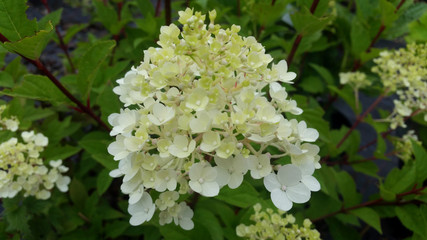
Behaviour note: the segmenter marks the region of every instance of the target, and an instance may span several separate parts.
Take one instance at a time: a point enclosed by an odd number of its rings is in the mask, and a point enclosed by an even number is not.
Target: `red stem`
[[[352,126],[343,137],[336,146],[336,148],[339,148],[345,141],[350,135],[352,132],[369,113],[378,105],[388,92],[388,89],[378,97],[368,108],[362,115],[358,116],[355,122]]]
[[[287,61],[288,66],[290,66],[293,60],[295,54],[301,41],[303,37],[302,33],[300,33],[296,38],[293,44],[290,52],[288,56]],[[310,8],[311,15],[312,13],[313,15],[315,11],[319,2],[319,0],[313,0],[312,4]],[[275,1],[273,1],[272,4],[273,5]]]
[[[236,1],[237,7],[237,16],[240,17],[241,16],[240,5],[240,0],[238,0]]]
[[[56,25],[55,27],[55,31],[57,36],[60,43],[60,48],[63,50],[70,65],[70,67],[73,73],[77,72],[76,71],[76,70],[70,56],[68,49],[68,45],[66,44],[65,43],[62,36],[59,31],[59,29]],[[42,2],[46,9],[49,14],[51,11],[51,10],[48,4],[47,0],[42,0]]]
[[[315,11],[319,2],[319,0],[313,0],[312,4],[310,8],[310,11],[313,15]]]
[[[277,0],[272,0],[271,5],[274,6],[276,1]]]
[[[166,25],[170,25],[172,23],[171,14],[171,0],[165,0],[165,17]]]
[[[415,188],[416,184],[413,189],[407,192],[396,195],[396,201],[392,202],[387,202],[382,198],[378,198],[380,199],[373,200],[347,208],[343,208],[339,210],[311,220],[313,222],[317,222],[326,218],[331,217],[340,213],[345,213],[349,211],[364,207],[380,205],[398,205],[403,202],[400,202],[401,198],[408,195],[417,194],[426,188],[427,186],[426,186],[419,188]],[[410,203],[412,202],[408,202],[406,203]]]
[[[161,0],[157,0],[155,12],[155,17],[159,17],[160,15],[161,4]]]
[[[92,118],[101,126],[108,131],[112,131],[111,130],[92,110],[92,109],[87,107],[71,94],[60,82],[37,58],[37,60],[33,60],[26,57],[18,53],[17,54],[19,55],[23,58],[25,59],[38,68],[38,70],[42,72],[45,76],[49,78],[54,85],[69,99],[77,105],[80,110],[88,115]],[[5,42],[9,42],[9,40],[4,36],[0,33],[0,39],[3,43]]]

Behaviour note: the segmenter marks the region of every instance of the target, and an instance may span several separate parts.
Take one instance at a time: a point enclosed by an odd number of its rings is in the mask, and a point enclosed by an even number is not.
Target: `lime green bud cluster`
[[[15,132],[18,128],[19,124],[19,120],[17,118],[13,116],[10,118],[2,118],[1,116],[5,110],[6,109],[6,105],[0,105],[0,131],[4,129],[4,128],[13,132]]]
[[[384,86],[391,91],[396,93],[399,99],[395,100],[395,109],[388,119],[391,123],[391,128],[395,128],[399,126],[406,127],[404,123],[404,118],[411,115],[415,109],[422,111],[427,110],[427,44],[414,44],[408,45],[406,49],[401,49],[394,51],[385,51],[380,53],[380,57],[374,60],[377,65],[371,70],[379,75]],[[423,118],[427,122],[427,113]]]
[[[34,131],[29,132],[25,131],[21,133],[22,141],[15,137],[13,137],[4,142],[0,143],[0,198],[12,198],[22,191],[25,197],[30,196],[34,196],[39,199],[48,199],[51,195],[50,191],[55,185],[60,191],[65,192],[68,190],[68,185],[70,182],[70,177],[61,175],[69,169],[62,165],[62,160],[50,161],[49,163],[50,167],[45,166],[42,159],[40,158],[40,154],[48,144],[48,138],[40,133],[35,134]],[[19,128],[16,125],[16,130]]]
[[[368,79],[365,73],[357,71],[358,72],[354,72],[340,73],[339,75],[340,79],[340,83],[343,85],[347,84],[357,91],[358,89],[366,87],[371,85],[371,83]]]
[[[238,236],[253,240],[284,240],[288,239],[314,240],[320,239],[320,233],[316,229],[312,229],[312,224],[309,219],[305,219],[301,227],[295,223],[295,217],[280,210],[276,212],[269,208],[262,212],[261,206],[259,203],[254,206],[255,213],[250,218],[255,224],[247,226],[243,224],[237,225],[236,232]]]
[[[392,138],[395,146],[396,155],[405,162],[407,162],[412,159],[414,151],[412,145],[412,141],[414,141],[419,144],[421,144],[421,143],[418,139],[417,135],[415,134],[414,130],[409,130],[407,133],[400,138],[396,137]]]

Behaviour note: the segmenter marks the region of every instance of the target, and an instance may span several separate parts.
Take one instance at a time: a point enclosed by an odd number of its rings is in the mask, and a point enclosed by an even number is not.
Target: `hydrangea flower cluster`
[[[6,108],[6,105],[0,105],[0,131],[4,129],[4,128],[13,132],[18,131],[19,121],[15,116],[8,118],[1,117]]]
[[[68,191],[68,185],[70,182],[70,177],[61,175],[69,170],[62,164],[62,160],[50,161],[49,163],[50,167],[45,166],[42,159],[40,158],[40,154],[48,144],[48,138],[40,133],[35,134],[34,131],[25,131],[21,133],[22,142],[14,137],[0,144],[0,198],[13,198],[22,190],[24,197],[34,196],[38,199],[48,199],[51,195],[51,191],[55,185],[62,192]]]
[[[380,53],[380,57],[373,60],[377,65],[372,68],[372,71],[379,75],[384,86],[392,92],[396,92],[398,99],[394,100],[395,108],[393,112],[387,120],[391,122],[391,128],[394,129],[399,126],[405,127],[404,118],[410,116],[414,110],[419,110],[423,112],[426,112],[427,106],[427,44],[417,44],[413,43],[408,45],[406,49],[401,49],[393,51],[385,51]],[[424,120],[427,121],[427,113],[424,114]]]
[[[358,89],[366,87],[371,85],[371,80],[370,82],[366,75],[366,74],[362,72],[356,71],[357,72],[353,72],[339,73],[340,82],[342,85],[346,85],[347,84],[357,91]]]
[[[302,228],[295,223],[295,216],[286,213],[280,210],[276,212],[269,208],[262,210],[262,206],[259,203],[254,206],[255,213],[250,218],[255,224],[247,226],[248,225],[241,224],[237,226],[236,231],[237,235],[246,239],[257,240],[264,240],[268,239],[277,240],[295,239],[316,240],[320,240],[320,233],[316,229],[312,229],[312,222],[308,219],[304,219]]]
[[[144,61],[117,81],[118,85],[114,90],[126,107],[108,118],[113,128],[110,134],[117,138],[107,149],[120,166],[109,174],[113,177],[123,177],[122,192],[129,195],[129,212],[132,216],[130,222],[133,226],[151,220],[156,208],[159,212],[160,224],[175,223],[185,229],[191,229],[193,212],[184,202],[178,203],[179,195],[195,192],[207,197],[217,196],[222,187],[236,188],[240,186],[247,171],[255,180],[269,176],[268,186],[277,207],[287,210],[291,207],[290,201],[301,203],[310,199],[310,190],[318,190],[318,181],[310,177],[316,168],[320,168],[317,145],[310,144],[320,136],[316,130],[308,127],[304,121],[299,122],[294,119],[286,119],[282,113],[302,114],[302,110],[298,108],[295,100],[289,99],[283,83],[290,84],[297,74],[287,71],[286,60],[269,66],[273,59],[253,37],[242,37],[238,35],[240,27],[234,25],[224,30],[215,22],[216,11],[209,12],[210,25],[205,24],[205,15],[188,9],[179,12],[179,22],[183,24],[182,31],[174,24],[162,27],[158,43],[160,48],[150,48],[144,52]],[[280,170],[276,184],[271,161],[279,155],[273,156],[264,150],[271,145],[284,153],[279,156],[290,156],[292,163],[280,169],[291,168],[297,173]],[[154,202],[148,191],[154,190],[162,194]],[[285,204],[277,197],[288,197]],[[297,197],[291,189],[302,191]]]
[[[422,144],[418,139],[417,135],[416,135],[414,130],[410,130],[406,133],[401,138],[397,137],[393,137],[394,147],[395,145],[396,156],[397,156],[405,162],[407,162],[413,159],[414,150],[412,145],[412,141],[413,141],[421,145]]]

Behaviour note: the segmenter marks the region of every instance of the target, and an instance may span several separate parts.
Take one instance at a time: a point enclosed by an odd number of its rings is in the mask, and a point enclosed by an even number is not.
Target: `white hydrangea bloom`
[[[219,191],[219,186],[216,181],[217,175],[217,170],[213,167],[206,163],[197,163],[192,165],[190,169],[189,174],[190,179],[189,184],[192,190],[201,194],[201,195],[210,197],[218,195]]]
[[[243,181],[243,177],[248,170],[248,160],[243,156],[239,154],[239,155],[227,159],[223,159],[215,156],[215,162],[217,165],[217,171],[218,175],[217,177],[217,181],[220,186],[228,185],[232,189],[239,187]]]
[[[25,131],[21,133],[22,142],[17,138],[13,137],[4,142],[0,143],[0,198],[14,198],[18,193],[22,192],[24,197],[31,196],[44,200],[50,198],[52,189],[56,186],[60,192],[64,192],[68,191],[68,186],[71,180],[68,176],[61,175],[69,170],[62,164],[62,160],[50,161],[49,168],[43,164],[43,159],[39,158],[40,154],[48,144],[48,138],[40,133],[35,134],[34,131]],[[0,115],[2,111],[0,106]]]
[[[303,203],[307,202],[310,198],[310,189],[315,189],[316,191],[320,189],[317,180],[311,178],[307,178],[305,182],[306,183],[302,182],[303,176],[301,170],[293,164],[288,164],[281,167],[280,168],[277,174],[273,173],[264,178],[264,184],[268,191],[271,192],[271,198],[275,206],[280,209],[284,211],[289,211],[292,207],[293,203]],[[305,185],[308,183],[309,187]]]
[[[291,83],[297,74],[288,71],[287,63],[283,60],[276,64],[272,64],[272,58],[254,37],[243,37],[238,34],[240,27],[234,25],[226,29],[215,23],[216,11],[209,12],[210,25],[205,24],[206,16],[189,9],[179,12],[179,21],[182,25],[182,30],[173,24],[161,28],[158,43],[160,47],[144,50],[144,59],[139,66],[134,67],[121,79],[117,80],[118,86],[113,89],[125,106],[121,111],[110,116],[109,121],[113,128],[110,134],[117,139],[108,146],[108,151],[119,164],[118,169],[110,172],[111,177],[123,177],[122,192],[130,196],[129,203],[133,206],[152,191],[160,192],[159,198],[155,200],[159,212],[159,224],[168,224],[173,221],[185,229],[193,228],[191,209],[184,203],[176,203],[171,207],[177,194],[197,193],[209,197],[218,195],[221,187],[227,185],[231,188],[236,188],[242,183],[244,175],[249,169],[252,177],[258,179],[268,176],[273,171],[271,155],[265,150],[270,144],[282,151],[298,164],[314,171],[317,160],[313,151],[308,152],[300,147],[306,144],[311,145],[318,137],[317,131],[308,127],[304,121],[299,122],[293,119],[287,119],[283,113],[302,114],[302,109],[298,108],[296,101],[289,99],[284,85]],[[145,222],[152,216],[132,220],[133,224]],[[269,89],[271,100],[262,89]],[[166,195],[172,199],[166,200]]]

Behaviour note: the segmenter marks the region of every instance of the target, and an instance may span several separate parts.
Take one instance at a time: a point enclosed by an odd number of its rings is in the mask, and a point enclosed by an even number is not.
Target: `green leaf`
[[[334,85],[334,81],[335,82],[333,77],[329,70],[319,65],[312,63],[308,64],[323,78],[328,85]]]
[[[418,42],[416,41],[422,42],[427,41],[427,10],[420,18],[418,21],[415,21],[409,24],[409,30],[410,34],[404,39],[409,43],[410,42]]]
[[[139,9],[145,18],[146,17],[149,15],[150,15],[154,16],[155,12],[153,5],[150,0],[136,0],[136,3]]]
[[[424,148],[414,141],[412,141],[412,145],[414,152],[415,157],[416,177],[416,181],[419,183],[423,183],[427,178],[427,153]]]
[[[67,29],[65,36],[63,38],[65,44],[68,44],[71,40],[75,34],[76,34],[88,26],[88,24],[75,24],[77,25],[73,25]]]
[[[117,161],[114,161],[112,156],[107,152],[107,147],[112,141],[111,137],[107,134],[102,132],[92,132],[80,140],[78,144],[86,150],[92,157],[94,159],[109,170],[117,169]]]
[[[351,27],[350,37],[351,39],[351,47],[352,51],[355,56],[358,56],[368,48],[371,42],[370,35],[369,31],[361,21],[357,18],[356,18],[352,24]]]
[[[412,204],[409,205],[399,206],[394,207],[397,215],[399,219],[405,227],[414,232],[420,235],[425,239],[427,239],[427,214],[426,210],[427,210],[425,205],[423,205],[419,208],[416,206]]]
[[[100,197],[107,189],[108,189],[111,184],[113,179],[109,175],[109,170],[105,169],[104,169],[98,174],[97,181],[97,192]]]
[[[221,189],[219,194],[216,198],[225,202],[229,204],[243,208],[245,208],[253,205],[259,201],[258,195],[260,195],[252,185],[245,181],[243,181],[243,182],[239,187],[235,189],[231,189],[227,187],[225,187]]]
[[[43,122],[42,129],[43,134],[49,138],[49,144],[52,145],[58,144],[63,138],[68,137],[75,133],[76,131],[80,129],[81,123],[72,122],[72,118],[73,117],[69,116],[64,119],[60,121],[56,118],[54,118],[48,119]]]
[[[194,219],[193,221],[205,227],[209,233],[212,239],[213,240],[220,240],[224,239],[222,228],[218,220],[212,212],[203,208],[197,208],[195,212]]]
[[[77,77],[77,81],[79,89],[83,95],[86,99],[91,89],[92,84],[102,64],[109,54],[115,45],[115,41],[111,40],[106,41],[98,41],[91,45],[87,51],[83,55],[80,62],[78,67],[79,71]]]
[[[59,24],[61,17],[63,9],[62,8],[45,15],[38,23],[38,29],[44,29],[48,28],[51,23],[53,26],[54,27]]]
[[[344,224],[333,218],[331,218],[326,220],[327,223],[329,227],[329,231],[333,239],[342,240],[340,239],[351,240],[358,240],[360,239],[359,234],[355,228]]]
[[[395,168],[391,171],[389,173],[385,181],[384,186],[387,189],[396,194],[397,194],[401,193],[410,188],[415,184],[416,176],[415,167],[411,165],[406,165],[401,169]]]
[[[353,179],[347,172],[343,171],[339,172],[335,172],[335,179],[338,179],[337,183],[338,187],[339,190],[343,198],[343,203],[345,208],[346,207],[353,206],[359,204],[362,198],[361,194],[358,193],[356,189],[356,185]]]
[[[378,177],[378,174],[377,174],[379,170],[378,166],[373,162],[371,161],[367,161],[369,162],[364,162],[352,164],[353,169],[358,172],[374,177]]]
[[[127,221],[115,221],[113,222],[107,222],[106,226],[105,227],[106,236],[114,239],[118,237],[127,230],[130,226],[129,222]]]
[[[12,42],[20,40],[25,37],[34,35],[37,30],[37,24],[35,19],[29,21],[26,15],[26,10],[28,7],[26,4],[27,0],[0,0],[0,30],[1,34],[5,36],[8,40]]]
[[[297,12],[290,16],[294,25],[298,32],[304,36],[313,34],[317,32],[322,30],[325,26],[326,27],[330,19],[329,16],[325,17],[317,17],[311,14],[309,10],[305,8],[301,9],[303,10]]]
[[[88,199],[88,194],[84,185],[84,184],[77,179],[75,178],[74,177],[70,184],[70,197],[72,201],[77,207],[78,209],[83,210],[85,205],[86,199]]]
[[[25,206],[18,206],[19,202],[16,200],[20,200],[15,198],[16,199],[3,199],[4,214],[6,221],[8,225],[6,229],[8,231],[19,231],[25,235],[29,235],[30,233],[30,229],[28,223],[28,221],[30,218],[27,211],[27,207]]]
[[[389,201],[395,201],[396,197],[396,194],[389,190],[384,187],[384,185],[380,185],[380,195],[384,200]]]
[[[15,52],[26,57],[30,59],[35,60],[39,58],[42,52],[51,38],[52,34],[53,26],[49,23],[47,28],[38,32],[33,36],[29,36],[17,41],[13,42],[7,42],[3,43],[3,47],[7,49],[12,52]]]
[[[361,208],[353,210],[350,211],[351,214],[355,215],[361,219],[366,223],[371,226],[381,234],[382,234],[382,232],[380,218],[376,211],[372,209],[367,207],[362,207],[364,208]]]
[[[320,78],[316,76],[309,76],[307,77],[302,79],[299,85],[303,90],[309,93],[320,93],[324,91],[324,84]]]
[[[219,216],[222,221],[226,226],[231,227],[234,225],[234,221],[236,217],[236,216],[232,208],[228,205],[218,200],[210,198],[201,198],[197,203],[197,207],[206,209],[210,211],[214,214],[218,216]]]
[[[5,89],[2,91],[0,93],[11,96],[16,97],[20,97],[33,99],[43,101],[49,101],[53,103],[62,102],[69,102],[68,98],[45,76],[28,74],[24,76],[24,80],[21,84],[16,86],[12,89]]]
[[[14,86],[14,81],[11,75],[8,73],[4,71],[0,72],[0,87],[4,87],[11,88]]]
[[[379,7],[381,14],[381,18],[382,24],[383,24],[387,27],[391,25],[398,17],[397,13],[396,15],[395,13],[396,7],[390,2],[386,0],[381,0],[379,1],[380,5]]]
[[[80,147],[76,147],[68,145],[62,146],[53,145],[49,145],[43,152],[43,156],[46,161],[53,160],[61,159],[65,159],[74,155],[80,151],[81,149]]]

